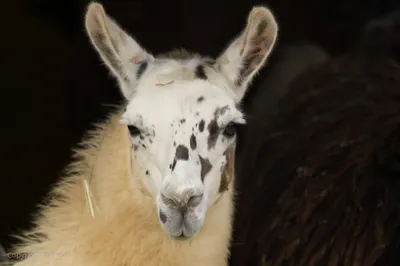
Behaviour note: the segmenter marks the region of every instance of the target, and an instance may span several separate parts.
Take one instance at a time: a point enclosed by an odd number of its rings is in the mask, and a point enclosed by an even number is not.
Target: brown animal
[[[268,63],[268,66],[265,70],[265,74],[259,82],[249,94],[250,102],[246,102],[249,108],[248,112],[255,115],[259,114],[267,119],[266,114],[276,114],[277,110],[277,105],[280,99],[284,96],[292,81],[299,75],[308,69],[317,67],[329,60],[330,56],[324,49],[316,44],[308,42],[299,42],[291,44],[278,46],[277,47]],[[257,97],[251,97],[251,95],[255,95],[256,93]]]
[[[239,205],[236,213],[235,234],[232,250],[231,265],[306,266],[322,265],[327,266],[381,266],[400,265],[398,253],[400,248],[400,99],[399,20],[393,17],[370,24],[360,43],[350,52],[302,75],[294,81],[286,96],[279,104],[279,115],[266,122],[260,114],[255,114],[244,134],[242,149],[237,158],[248,163],[239,168],[237,173],[240,190]]]

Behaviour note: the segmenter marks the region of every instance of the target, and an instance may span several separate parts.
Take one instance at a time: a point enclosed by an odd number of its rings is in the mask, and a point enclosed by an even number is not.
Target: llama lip
[[[207,209],[206,198],[203,194],[203,184],[185,184],[175,187],[173,182],[166,182],[167,186],[162,188],[159,193],[156,200],[157,204],[159,222],[166,233],[175,239],[183,240],[194,237],[200,230],[203,225]],[[179,180],[179,176],[174,176],[175,180]]]
[[[201,206],[195,209],[187,209],[183,211],[179,209],[161,206],[159,209],[159,213],[158,214],[160,223],[162,227],[173,239],[178,240],[186,240],[194,237],[200,230],[203,224],[205,215]]]
[[[192,237],[186,237],[183,232],[181,235],[177,236],[171,236],[170,235],[171,239],[178,241],[183,241],[192,239]]]

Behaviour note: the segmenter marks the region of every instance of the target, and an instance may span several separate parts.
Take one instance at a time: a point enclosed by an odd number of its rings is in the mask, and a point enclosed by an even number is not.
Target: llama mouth
[[[203,214],[201,208],[200,210],[193,208],[186,209],[183,211],[179,208],[174,208],[161,206],[158,211],[158,216],[162,227],[172,240],[177,240],[182,241],[186,240],[191,239],[199,232],[203,224],[205,214]]]
[[[176,240],[182,241],[192,239],[198,232],[202,226],[202,219],[196,219],[191,215],[187,216],[189,213],[182,214],[178,211],[174,212],[170,210],[165,212],[160,211],[160,219],[162,226],[167,233],[171,239]]]
[[[184,241],[192,239],[192,237],[189,237],[185,236],[183,232],[178,236],[172,236],[171,234],[170,238],[171,236],[171,239],[178,241]]]

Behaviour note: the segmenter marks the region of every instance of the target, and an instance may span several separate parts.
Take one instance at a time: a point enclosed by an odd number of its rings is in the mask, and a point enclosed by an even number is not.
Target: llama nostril
[[[177,208],[179,205],[175,200],[167,198],[167,197],[162,194],[161,193],[161,198],[165,205],[171,208]]]
[[[203,197],[203,194],[195,196],[193,196],[189,198],[187,205],[187,207],[194,207],[198,206],[201,202]]]
[[[163,211],[160,210],[159,212],[159,216],[162,223],[165,224],[166,223],[168,219],[166,215]]]
[[[180,202],[175,199],[172,199],[168,198],[162,194],[161,193],[161,198],[163,202],[167,207],[172,208],[176,208],[184,210],[187,208],[193,208],[199,205],[201,202],[203,198],[203,194],[194,196],[191,196],[186,202],[184,201]]]

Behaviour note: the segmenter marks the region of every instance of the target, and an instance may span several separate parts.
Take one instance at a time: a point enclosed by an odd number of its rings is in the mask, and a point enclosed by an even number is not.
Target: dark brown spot
[[[159,214],[161,222],[164,223],[168,222],[167,221],[167,217],[164,212],[163,212],[160,210]]]
[[[129,132],[131,136],[135,137],[139,135],[140,134],[140,130],[135,126],[131,125],[126,126],[128,127]]]
[[[141,145],[143,146],[141,147],[146,148],[146,145],[144,144]]]
[[[146,175],[149,175],[149,171],[147,169],[146,171]]]
[[[183,145],[178,145],[178,147],[176,149],[175,159],[178,160],[188,160],[189,156],[189,153],[188,148]]]
[[[214,116],[217,117],[221,115],[224,115],[226,111],[230,110],[229,109],[229,106],[227,105],[224,106],[216,109],[214,113]]]
[[[198,65],[196,68],[195,73],[196,77],[200,79],[204,79],[203,80],[207,79],[207,78],[204,67],[203,65]]]
[[[141,140],[145,140],[144,139],[143,135],[141,135],[139,136]]]
[[[199,124],[199,131],[202,132],[204,131],[205,121],[203,120],[201,120]]]
[[[201,103],[204,99],[203,95],[202,97],[201,95],[197,100],[198,103]]]
[[[182,124],[186,122],[186,120],[185,119],[181,119],[180,122]]]
[[[199,155],[201,167],[201,180],[204,181],[204,179],[207,174],[212,168],[212,166],[209,160],[207,159],[205,159],[200,156]]]
[[[175,158],[174,160],[171,168],[172,172],[175,168],[177,160]]]
[[[227,163],[223,169],[223,170],[220,182],[219,191],[219,193],[222,193],[228,190],[230,182],[232,181],[234,174],[234,163],[235,149],[234,147],[230,147],[229,149],[228,147],[227,154],[225,151]]]
[[[147,68],[148,66],[148,62],[146,61],[142,61],[144,62],[141,62],[138,68],[136,75],[137,79],[139,79],[143,74]]]
[[[208,140],[208,149],[210,149],[214,147],[217,141],[220,129],[219,128],[216,119],[212,119],[214,120],[211,120],[208,126],[209,135]]]
[[[195,150],[197,146],[196,138],[193,133],[190,138],[190,146],[192,150]]]

